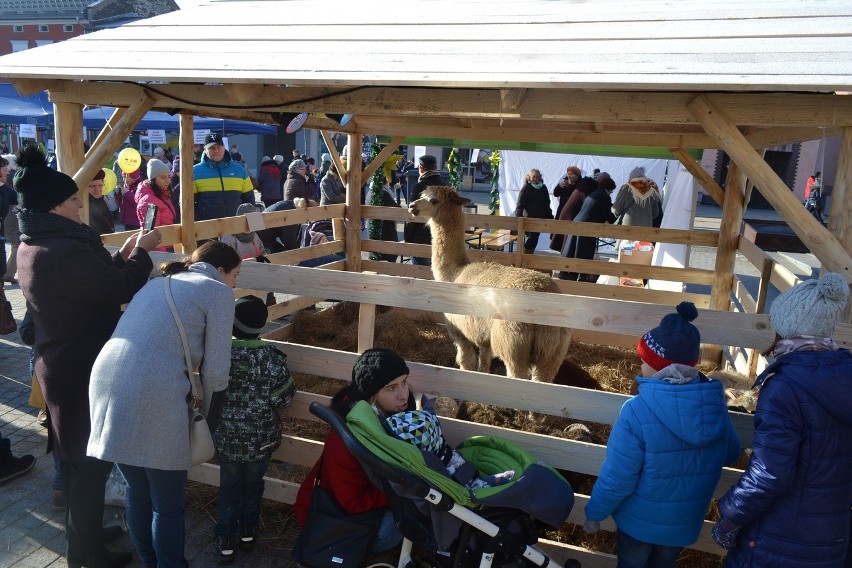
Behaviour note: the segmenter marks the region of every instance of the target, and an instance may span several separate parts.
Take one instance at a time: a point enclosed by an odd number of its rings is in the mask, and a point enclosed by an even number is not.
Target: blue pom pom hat
[[[694,304],[690,302],[681,302],[676,308],[676,313],[667,315],[662,318],[660,325],[644,334],[637,344],[637,351],[641,359],[657,371],[676,363],[694,366],[699,361],[700,353],[700,334],[698,330],[691,322],[697,317],[698,313]]]

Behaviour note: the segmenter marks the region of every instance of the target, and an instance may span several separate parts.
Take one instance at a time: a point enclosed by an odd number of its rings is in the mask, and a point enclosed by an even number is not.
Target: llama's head
[[[447,186],[429,186],[423,191],[418,199],[408,205],[409,212],[414,216],[424,217],[440,221],[444,216],[461,213],[462,206],[472,203],[469,199],[460,196],[454,188]]]

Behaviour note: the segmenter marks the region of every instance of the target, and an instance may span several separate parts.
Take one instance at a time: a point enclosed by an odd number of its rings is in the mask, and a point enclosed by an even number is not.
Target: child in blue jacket
[[[740,442],[728,416],[723,385],[702,375],[694,366],[700,359],[700,333],[691,322],[698,316],[694,303],[682,302],[676,307],[677,313],[664,316],[659,326],[649,331],[640,339],[637,350],[642,362],[638,394],[625,403],[609,437],[606,458],[585,510],[584,529],[590,533],[597,532],[601,521],[612,515],[617,527],[618,568],[646,567],[673,568],[681,549],[697,540],[715,488],[721,476],[721,467],[736,462],[740,453]]]

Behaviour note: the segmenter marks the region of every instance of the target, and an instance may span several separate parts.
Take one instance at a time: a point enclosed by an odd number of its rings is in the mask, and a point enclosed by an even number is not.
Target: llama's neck
[[[464,230],[464,217],[460,210],[459,215],[454,216],[453,222],[437,224],[433,218],[430,224],[432,239],[432,267],[433,277],[439,281],[450,282],[454,281],[459,271],[470,262],[465,249]]]

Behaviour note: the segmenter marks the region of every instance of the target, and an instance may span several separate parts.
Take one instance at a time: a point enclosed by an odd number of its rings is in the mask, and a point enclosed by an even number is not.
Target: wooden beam
[[[345,185],[348,175],[347,167],[345,167],[332,137],[328,130],[322,129],[321,128],[320,133],[325,143],[332,158],[332,162],[334,163],[342,181]]]
[[[357,349],[358,353],[362,353],[374,346],[376,315],[376,304],[361,303],[359,306],[359,320],[357,335]]]
[[[180,172],[180,220],[182,229],[181,236],[181,246],[184,254],[189,254],[195,250],[196,246],[194,211],[194,181],[193,176],[194,154],[194,131],[193,116],[189,114],[179,114],[180,132],[179,136]]]
[[[351,167],[347,180],[346,203],[346,236],[345,241],[346,271],[360,272],[361,268],[361,191],[362,181],[360,164],[362,160],[361,153],[361,132],[349,133],[348,140],[348,151],[347,162]]]
[[[720,207],[724,204],[724,191],[706,170],[685,150],[681,148],[670,148],[671,152],[698,182],[701,186],[714,200]]]
[[[264,115],[267,122],[271,111],[352,113],[367,115],[433,116],[511,118],[501,111],[500,91],[496,89],[461,89],[370,87],[343,94],[337,88],[281,86],[268,85],[254,101],[258,106],[255,116]],[[523,105],[525,117],[546,117],[550,120],[624,122],[659,124],[698,124],[688,107],[695,94],[688,92],[637,92],[562,90],[555,97],[553,88],[528,89]],[[714,102],[738,125],[812,127],[816,125],[831,127],[852,126],[852,97],[829,94],[769,93],[714,94]],[[231,115],[250,111],[215,109],[206,105],[219,105],[228,98],[223,86],[209,85],[167,84],[156,86],[163,95],[155,95],[155,109],[188,108]],[[129,106],[143,87],[126,83],[59,81],[61,101],[116,106]],[[193,101],[192,106],[178,102],[174,97]],[[303,99],[316,98],[307,109]],[[260,109],[276,103],[280,106]]]
[[[87,158],[93,154],[96,149],[100,146],[104,139],[115,126],[128,109],[123,107],[116,107],[113,113],[107,121],[103,129],[99,133],[94,142],[84,156]]]
[[[842,128],[826,128],[826,129],[815,127],[808,128],[804,127],[782,127],[781,126],[757,129],[751,127],[745,135],[750,144],[756,148],[764,148],[800,142],[810,140],[820,139],[824,136],[832,137],[835,136],[840,136],[842,132]]]
[[[746,180],[742,171],[733,160],[729,165],[719,232],[719,240],[716,253],[713,284],[711,291],[711,309],[726,311],[730,310],[730,296],[733,286],[733,273],[739,239],[744,207],[744,188]]]
[[[77,172],[72,177],[82,191],[86,191],[94,175],[107,160],[109,156],[122,146],[125,140],[152,106],[153,102],[143,90],[138,100],[123,113],[121,117],[110,132],[104,137],[102,142]]]
[[[689,104],[689,109],[709,133],[718,140],[720,145],[745,173],[760,189],[765,198],[782,216],[793,230],[825,267],[842,275],[852,283],[852,259],[837,239],[810,214],[754,149],[736,127],[729,116],[707,95],[701,95]]]
[[[832,191],[828,229],[840,243],[847,252],[852,252],[852,187],[852,135],[852,127],[843,128],[839,158],[834,185]],[[847,303],[840,321],[847,323],[852,323],[852,301]]]
[[[405,136],[397,136],[392,139],[364,169],[361,174],[361,180],[369,180],[379,167],[383,166],[384,162],[397,150],[405,138]]]
[[[501,89],[500,91],[501,107],[503,111],[510,112],[518,112],[523,104],[529,89],[521,88],[512,88],[510,89]]]
[[[228,96],[229,100],[233,100],[240,105],[244,105],[255,100],[262,95],[265,87],[261,84],[245,83],[225,83],[223,87]]]
[[[72,176],[84,162],[84,153],[82,133],[83,123],[83,106],[75,103],[54,103],[55,141],[58,166],[58,170]],[[88,181],[85,187],[81,187],[78,182],[78,192],[83,204],[81,212],[81,218],[84,223],[88,223],[89,215],[88,190]]]

